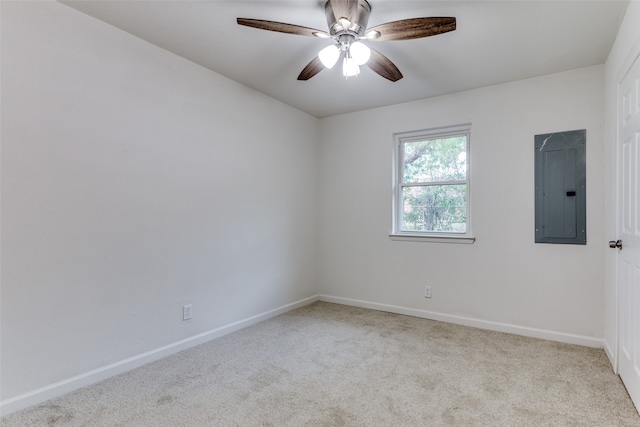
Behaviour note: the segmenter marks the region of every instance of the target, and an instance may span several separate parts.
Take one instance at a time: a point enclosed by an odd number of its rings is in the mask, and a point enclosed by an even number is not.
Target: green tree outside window
[[[467,134],[420,140],[414,140],[401,143],[402,162],[401,193],[401,231],[467,233]]]

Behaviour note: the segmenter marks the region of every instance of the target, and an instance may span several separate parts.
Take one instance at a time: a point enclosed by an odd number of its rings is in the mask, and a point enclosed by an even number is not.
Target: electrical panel
[[[535,136],[535,243],[572,244],[586,244],[586,130],[565,131]]]

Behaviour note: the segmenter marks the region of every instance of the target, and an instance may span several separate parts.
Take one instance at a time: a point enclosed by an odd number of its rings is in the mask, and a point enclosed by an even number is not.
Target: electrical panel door
[[[574,130],[576,131],[561,132],[539,135],[535,135],[535,243],[576,244],[586,244],[586,130]]]

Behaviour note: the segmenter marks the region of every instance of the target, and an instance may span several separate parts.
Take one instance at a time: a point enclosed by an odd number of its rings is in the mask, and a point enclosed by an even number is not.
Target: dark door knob
[[[609,242],[609,247],[612,248],[617,248],[621,250],[623,245],[621,240],[613,241],[614,240],[610,241]]]

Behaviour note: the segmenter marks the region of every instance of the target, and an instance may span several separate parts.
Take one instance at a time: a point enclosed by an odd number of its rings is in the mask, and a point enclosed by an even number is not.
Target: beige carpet
[[[226,336],[33,408],[10,415],[1,421],[3,426],[381,426],[640,426],[640,419],[621,382],[614,374],[602,350],[521,337],[410,317],[326,303],[317,303]]]

